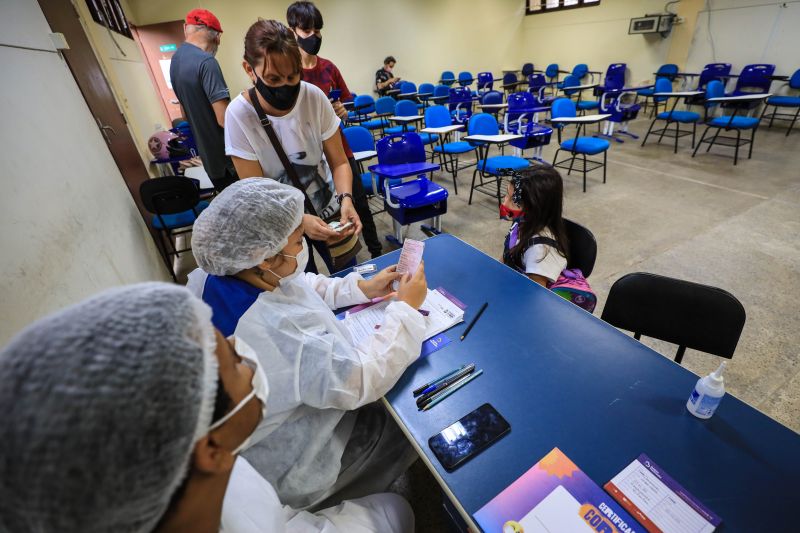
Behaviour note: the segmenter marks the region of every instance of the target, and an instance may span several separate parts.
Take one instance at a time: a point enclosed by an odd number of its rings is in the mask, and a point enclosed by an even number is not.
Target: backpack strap
[[[546,237],[541,236],[537,236],[529,239],[529,247],[539,244],[551,246],[557,250],[561,251],[558,243],[554,239]]]

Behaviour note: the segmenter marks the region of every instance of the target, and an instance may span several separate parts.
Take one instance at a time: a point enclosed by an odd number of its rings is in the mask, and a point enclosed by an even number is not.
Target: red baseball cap
[[[209,11],[204,9],[192,9],[186,16],[185,23],[191,25],[203,25],[222,33],[221,25],[217,17]]]

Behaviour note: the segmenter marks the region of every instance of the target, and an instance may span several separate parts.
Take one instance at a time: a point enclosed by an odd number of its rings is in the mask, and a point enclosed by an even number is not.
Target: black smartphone
[[[487,403],[474,410],[429,439],[429,446],[444,468],[448,471],[452,471],[469,459],[484,450],[494,442],[510,431],[510,425],[496,410],[492,405]]]
[[[332,89],[329,94],[329,99],[333,102],[340,100],[341,94],[342,91],[338,89]]]

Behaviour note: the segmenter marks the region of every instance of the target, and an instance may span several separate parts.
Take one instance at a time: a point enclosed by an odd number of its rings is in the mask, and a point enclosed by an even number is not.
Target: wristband
[[[354,199],[351,193],[342,193],[335,196],[338,204],[341,206],[342,203],[345,197],[350,198],[353,203],[354,203]]]

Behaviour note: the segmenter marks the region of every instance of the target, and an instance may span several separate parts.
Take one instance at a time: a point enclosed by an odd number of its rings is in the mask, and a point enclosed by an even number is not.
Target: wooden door
[[[176,95],[168,79],[169,75],[169,63],[174,53],[184,40],[183,20],[134,27],[134,34],[146,59],[151,77],[159,93],[163,108],[171,121],[182,117],[182,112]]]

